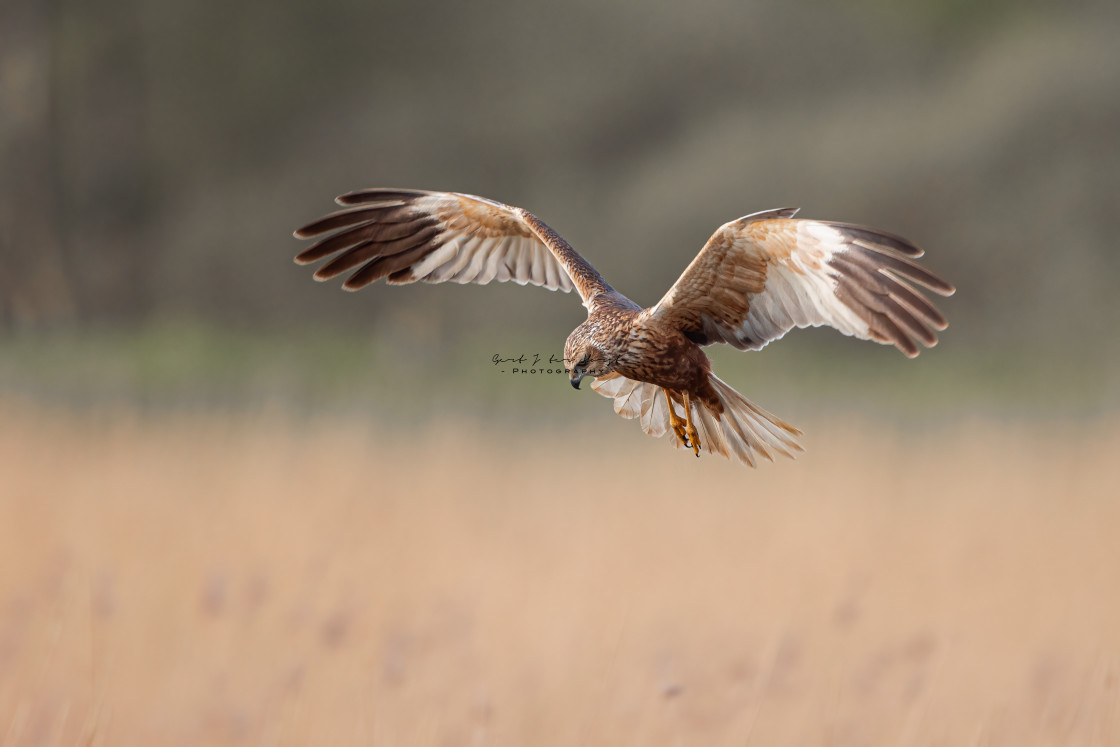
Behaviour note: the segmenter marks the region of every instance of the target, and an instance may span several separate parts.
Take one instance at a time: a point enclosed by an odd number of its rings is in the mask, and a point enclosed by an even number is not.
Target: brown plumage
[[[596,379],[591,388],[614,400],[615,411],[626,418],[639,418],[644,432],[659,437],[672,430],[674,445],[698,452],[703,448],[753,466],[758,457],[791,456],[802,449],[795,439],[801,432],[759,408],[714,375],[701,346],[724,342],[743,350],[758,350],[795,327],[829,325],[848,335],[894,345],[910,358],[937,342],[936,331],[947,327],[946,319],[914,285],[944,296],[953,294],[953,287],[915,262],[923,252],[900,236],[849,224],[796,219],[794,208],[754,213],[720,227],[660,302],[645,310],[615,290],[566,241],[535,216],[519,208],[466,194],[393,189],[369,189],[342,195],[336,202],[347,207],[296,230],[296,238],[322,237],[295,258],[300,265],[331,258],[314,273],[318,281],[351,272],[342,287],[354,291],[384,277],[389,284],[510,281],[567,292],[576,288],[589,315],[566,339],[565,360],[575,389],[586,375]]]

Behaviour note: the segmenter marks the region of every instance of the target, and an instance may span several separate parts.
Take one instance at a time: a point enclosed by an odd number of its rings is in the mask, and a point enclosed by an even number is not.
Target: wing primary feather
[[[908,257],[917,258],[923,256],[924,251],[908,240],[895,234],[848,223],[827,221],[818,221],[836,229],[857,244],[873,244],[886,246]]]
[[[931,302],[918,292],[889,273],[880,271],[871,271],[853,261],[843,254],[837,254],[830,260],[829,265],[839,272],[865,288],[873,288],[876,294],[888,295],[931,327],[942,330],[947,327],[947,320]]]
[[[374,259],[353,274],[344,282],[342,287],[346,290],[351,291],[357,290],[379,279],[404,270],[420,260],[435,248],[432,243],[427,242],[396,254],[381,256]]]
[[[843,254],[859,265],[872,272],[885,269],[941,295],[951,295],[955,290],[950,284],[926,269],[907,259],[880,247],[852,245],[852,248]]]
[[[904,306],[889,295],[881,298],[885,313],[913,338],[915,338],[928,348],[934,347],[938,342],[938,338],[935,332],[922,323]]]
[[[294,258],[297,264],[308,264],[345,249],[369,241],[388,241],[402,238],[411,235],[428,226],[438,224],[434,219],[422,217],[412,221],[396,223],[384,223],[374,220],[338,232],[317,241]]]
[[[378,242],[365,242],[337,256],[318,270],[315,274],[316,279],[325,280],[341,274],[368,261],[412,251],[415,247],[422,246],[431,248],[429,241],[441,231],[437,225],[430,225],[407,236],[392,241]]]
[[[372,188],[353,191],[339,196],[335,198],[336,203],[343,205],[352,205],[393,200],[402,201],[407,201],[425,197],[431,195],[429,191],[389,188]]]
[[[417,218],[416,213],[402,201],[391,201],[382,203],[343,210],[333,212],[296,230],[293,235],[298,238],[310,238],[336,229],[370,221],[385,223],[403,222]]]
[[[929,300],[909,286],[887,273],[879,273],[883,287],[893,298],[926,321],[929,325],[939,330],[947,329],[948,323],[944,316]]]
[[[368,241],[357,244],[340,256],[317,269],[313,275],[314,280],[322,282],[331,279],[356,266],[379,256],[376,242]],[[356,258],[355,262],[347,262],[347,261]]]

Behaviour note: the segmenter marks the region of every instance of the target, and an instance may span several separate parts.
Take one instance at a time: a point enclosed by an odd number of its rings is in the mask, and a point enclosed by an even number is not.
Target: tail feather
[[[803,449],[796,439],[802,432],[755,405],[715,375],[710,373],[709,381],[723,405],[723,413],[715,413],[701,403],[693,401],[693,423],[699,433],[702,449],[754,467],[759,457],[773,462],[776,454],[793,459]],[[643,431],[656,438],[670,433],[668,404],[661,388],[656,385],[635,381],[616,374],[596,379],[591,387],[600,394],[612,399],[616,413],[627,419],[638,418]],[[684,417],[683,407],[677,402],[672,406],[679,416]],[[669,439],[676,448],[685,448],[674,436]]]

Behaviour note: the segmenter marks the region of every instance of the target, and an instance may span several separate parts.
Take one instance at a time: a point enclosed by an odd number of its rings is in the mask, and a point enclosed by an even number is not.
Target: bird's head
[[[588,330],[584,330],[581,326],[569,337],[565,346],[565,365],[568,370],[571,384],[575,389],[579,389],[580,382],[586,376],[600,377],[610,373],[613,369],[613,358],[607,355],[605,351],[592,340]]]

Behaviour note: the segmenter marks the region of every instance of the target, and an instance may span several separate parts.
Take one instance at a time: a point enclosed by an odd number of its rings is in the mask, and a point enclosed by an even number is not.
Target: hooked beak
[[[585,369],[577,366],[571,370],[570,381],[571,384],[574,389],[579,390],[581,381],[586,374]]]

